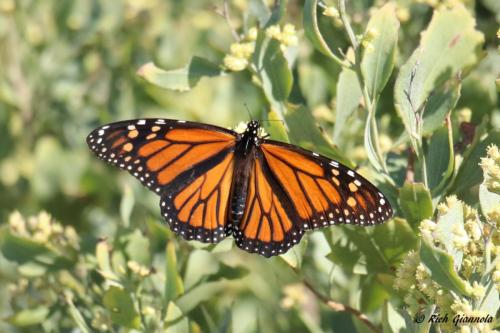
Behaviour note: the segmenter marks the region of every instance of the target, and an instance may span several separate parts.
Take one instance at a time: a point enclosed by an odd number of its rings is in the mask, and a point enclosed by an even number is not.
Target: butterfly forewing
[[[219,242],[230,228],[226,223],[227,209],[234,165],[234,148],[236,136],[233,132],[219,127],[196,123],[161,119],[140,120],[119,122],[97,128],[86,139],[92,151],[102,159],[128,171],[161,197],[161,206],[162,214],[172,230],[187,239],[195,239],[205,242]]]

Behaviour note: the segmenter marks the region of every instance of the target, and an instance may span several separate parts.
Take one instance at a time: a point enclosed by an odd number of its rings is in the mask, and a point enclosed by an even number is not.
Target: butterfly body
[[[231,205],[231,214],[230,219],[232,224],[237,225],[243,216],[247,197],[248,183],[249,176],[251,172],[252,160],[255,159],[256,148],[260,143],[260,139],[258,135],[260,126],[258,122],[252,120],[248,125],[243,134],[237,136],[235,148],[235,158],[234,179],[231,191],[230,199]]]
[[[283,253],[299,242],[305,231],[337,224],[374,225],[383,222],[392,216],[392,210],[388,201],[378,189],[354,171],[337,162],[296,146],[267,139],[259,136],[260,123],[253,121],[249,122],[244,133],[238,133],[219,127],[199,123],[162,119],[144,119],[119,122],[99,127],[88,136],[87,142],[91,150],[99,157],[129,172],[161,197],[160,202],[162,215],[173,231],[188,240],[216,243],[230,235],[234,237],[237,246],[246,251],[258,253],[267,257]]]

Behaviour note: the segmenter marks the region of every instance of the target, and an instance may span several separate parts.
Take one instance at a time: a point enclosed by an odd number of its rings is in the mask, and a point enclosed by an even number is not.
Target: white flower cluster
[[[491,144],[487,149],[487,156],[481,159],[480,167],[482,167],[484,174],[484,183],[489,191],[495,193],[500,194],[500,152],[498,146]]]
[[[418,252],[411,251],[404,258],[396,273],[395,288],[405,293],[404,301],[410,314],[414,315],[422,311],[426,304],[434,304],[440,309],[440,313],[449,313],[452,317],[458,314],[475,317],[488,315],[477,310],[477,304],[481,304],[487,293],[487,285],[490,278],[500,291],[500,261],[496,258],[500,258],[500,237],[497,229],[481,222],[477,211],[459,200],[455,196],[451,196],[438,206],[438,217],[436,222],[428,219],[422,221],[419,227],[422,238],[429,241],[437,247],[445,250],[445,241],[438,229],[442,218],[452,210],[461,209],[463,213],[463,223],[456,223],[451,228],[451,246],[457,251],[462,253],[462,262],[456,273],[464,280],[469,297],[462,297],[451,292],[444,287],[433,281],[427,269],[421,262]],[[480,332],[497,332],[492,329],[490,324],[484,323],[462,324],[459,329],[460,332],[470,332],[473,328]],[[446,323],[439,323],[440,330],[444,332],[455,332],[457,328],[451,320]],[[493,266],[486,270],[485,255],[487,245],[492,257],[487,260],[493,261]],[[490,276],[479,283],[475,277],[486,275]],[[486,236],[491,236],[489,242],[485,242]]]
[[[37,215],[26,219],[18,212],[13,212],[9,218],[9,223],[10,231],[14,234],[44,244],[52,245],[57,247],[79,249],[79,238],[75,230],[72,226],[63,226],[59,223],[53,220],[51,216],[46,212],[42,212]]]

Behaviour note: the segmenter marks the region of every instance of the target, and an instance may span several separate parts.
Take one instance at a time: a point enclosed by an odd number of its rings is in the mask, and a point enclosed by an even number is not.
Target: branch
[[[351,44],[353,47],[354,51],[358,51],[357,50],[359,46],[359,43],[353,31],[346,13],[345,0],[339,0],[338,2],[340,18],[344,26],[348,36]]]
[[[380,333],[381,332],[369,319],[366,315],[358,310],[351,307],[347,305],[341,303],[335,302],[319,292],[310,284],[307,280],[303,279],[302,282],[311,292],[327,306],[333,310],[337,312],[347,312],[351,314],[366,325],[370,330],[376,333]]]
[[[222,11],[218,10],[216,10],[217,13],[223,17],[224,17],[234,39],[239,42],[240,41],[240,37],[236,30],[232,24],[230,14],[229,5],[228,0],[224,0],[223,5],[223,9]]]

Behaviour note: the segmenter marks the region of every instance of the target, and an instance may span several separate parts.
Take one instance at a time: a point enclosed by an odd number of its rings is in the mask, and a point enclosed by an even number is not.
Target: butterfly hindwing
[[[313,229],[340,223],[362,225],[373,225],[383,222],[392,216],[392,209],[387,199],[376,187],[356,172],[337,162],[295,146],[271,140],[264,140],[260,147],[267,164],[271,172],[288,197],[293,203],[294,213],[301,224],[302,229]]]
[[[249,252],[255,252],[268,257],[280,254],[285,252],[300,241],[305,231],[300,228],[300,221],[293,213],[292,203],[270,172],[268,167],[260,154],[258,152],[253,162],[248,181],[248,189],[244,213],[241,221],[238,225],[233,227],[236,229],[233,233],[237,246]]]
[[[227,235],[231,233],[232,227],[227,222],[227,217],[230,199],[230,192],[234,170],[234,151],[228,153],[211,161],[211,167],[205,172],[191,178],[181,186],[162,196],[160,206],[164,217],[173,231],[188,240],[196,240],[207,243],[217,243]]]

